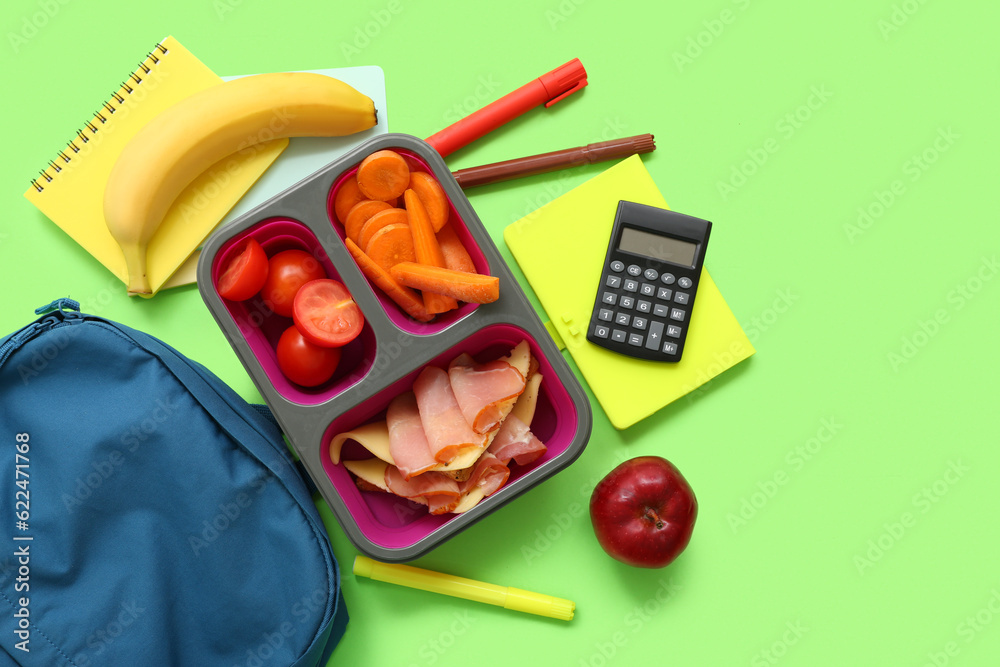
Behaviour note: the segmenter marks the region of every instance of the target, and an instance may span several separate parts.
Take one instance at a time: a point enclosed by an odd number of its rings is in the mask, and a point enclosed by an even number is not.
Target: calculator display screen
[[[621,238],[618,246],[620,250],[684,266],[694,266],[697,249],[697,244],[684,241],[623,226],[621,230]]]

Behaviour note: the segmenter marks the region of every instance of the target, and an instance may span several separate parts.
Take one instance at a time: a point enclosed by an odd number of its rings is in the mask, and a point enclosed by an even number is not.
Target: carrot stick
[[[408,216],[404,210],[396,208],[389,208],[370,217],[363,225],[355,240],[364,251],[368,252],[368,245],[372,237],[380,230],[390,225],[397,224],[408,225]]]
[[[404,201],[414,243],[414,248],[418,262],[434,266],[445,266],[443,254],[424,207],[416,192],[411,189],[404,191]]]
[[[356,177],[352,176],[343,182],[337,192],[334,198],[334,211],[337,218],[342,224],[345,224],[349,213],[354,205],[367,198],[360,190],[358,184]]]
[[[368,245],[364,250],[371,259],[388,272],[394,264],[405,261],[415,261],[415,256],[410,231],[407,224],[393,224],[379,230],[372,237]]]
[[[459,238],[451,223],[447,223],[438,231],[436,236],[445,261],[445,267],[453,270],[477,273],[475,265],[469,253]]]
[[[424,206],[435,232],[439,232],[448,221],[450,214],[449,201],[442,187],[434,177],[423,171],[411,172],[408,187],[416,192]]]
[[[499,281],[498,277],[459,271],[412,262],[401,262],[390,268],[390,275],[402,285],[421,290],[426,298],[428,293],[444,294],[460,301],[471,303],[491,303],[499,299]]]
[[[401,285],[387,272],[367,255],[360,248],[353,240],[347,238],[346,243],[348,249],[364,275],[409,315],[415,319],[422,322],[430,321],[433,317],[424,307],[421,297],[411,289]]]
[[[425,209],[416,192],[408,188],[404,193],[404,200],[413,241],[413,246],[417,262],[435,267],[445,267],[444,257]],[[424,295],[424,304],[428,311],[435,314],[447,311],[457,307],[457,301],[440,293],[428,292]]]
[[[410,176],[409,168],[403,157],[394,151],[388,150],[381,150],[373,153],[362,161],[357,172],[357,179],[360,190],[368,199],[387,200],[401,195],[408,185]]]

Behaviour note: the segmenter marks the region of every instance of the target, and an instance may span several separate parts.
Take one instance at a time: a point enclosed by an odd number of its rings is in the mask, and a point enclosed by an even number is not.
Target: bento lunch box
[[[561,355],[441,156],[424,141],[406,134],[385,134],[374,138],[215,232],[204,245],[198,268],[198,284],[202,298],[281,426],[291,446],[352,543],[364,554],[382,561],[404,561],[417,558],[572,463],[585,449],[592,426],[591,408],[585,392]],[[508,483],[463,514],[432,515],[423,506],[388,493],[359,490],[347,468],[331,460],[328,448],[332,437],[383,417],[390,400],[408,390],[427,364],[447,368],[449,361],[464,352],[483,362],[502,357],[523,340],[527,340],[543,377],[531,431],[548,447],[545,455],[525,467],[511,463]],[[392,149],[437,178],[450,201],[450,221],[480,273],[500,278],[499,300],[489,304],[465,304],[426,323],[415,321],[365,277],[346,248],[344,229],[332,211],[335,194],[366,156],[380,149]],[[223,299],[215,289],[220,273],[248,236],[257,240],[269,256],[292,247],[309,252],[321,262],[328,277],[343,282],[366,318],[361,334],[342,349],[340,365],[330,381],[311,389],[287,381],[278,366],[275,349],[279,336],[293,321],[272,312],[258,296],[242,303]],[[341,451],[343,460],[371,457],[361,445],[350,440]]]

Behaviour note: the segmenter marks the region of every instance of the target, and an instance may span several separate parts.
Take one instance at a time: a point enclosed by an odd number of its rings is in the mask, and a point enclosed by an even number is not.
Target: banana
[[[323,75],[311,73],[278,73],[250,76],[218,84],[182,100],[153,119],[129,141],[113,167],[104,194],[104,214],[109,231],[122,248],[128,269],[128,295],[149,295],[152,291],[146,275],[146,248],[173,202],[194,179],[224,157],[261,141],[298,136],[342,136],[363,131],[377,124],[377,113],[372,100],[342,81]]]

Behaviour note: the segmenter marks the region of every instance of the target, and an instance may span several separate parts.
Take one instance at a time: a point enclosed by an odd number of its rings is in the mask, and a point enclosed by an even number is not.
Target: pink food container
[[[352,543],[365,554],[382,561],[407,561],[421,555],[569,465],[582,453],[591,432],[592,414],[587,396],[549,335],[442,158],[423,141],[409,135],[385,134],[371,140],[216,232],[205,244],[198,269],[198,283],[203,299],[286,434],[290,444]],[[411,389],[415,378],[428,364],[444,368],[462,352],[483,363],[503,356],[526,340],[543,378],[530,431],[546,445],[546,454],[524,467],[511,463],[508,482],[465,513],[432,515],[424,506],[386,492],[361,490],[342,461],[372,457],[358,442],[347,439],[337,465],[329,456],[333,436],[383,418],[390,400]],[[450,202],[450,222],[479,272],[500,278],[500,298],[495,303],[465,304],[426,323],[412,319],[361,272],[344,243],[345,233],[332,208],[335,195],[365,156],[385,148],[401,153],[413,168],[428,171],[441,185]],[[269,257],[282,250],[300,249],[316,258],[328,277],[344,283],[366,319],[361,334],[341,350],[341,361],[333,377],[317,387],[306,388],[289,381],[278,367],[275,344],[293,320],[273,313],[259,296],[239,302],[222,299],[216,288],[218,277],[249,236],[257,240]]]

